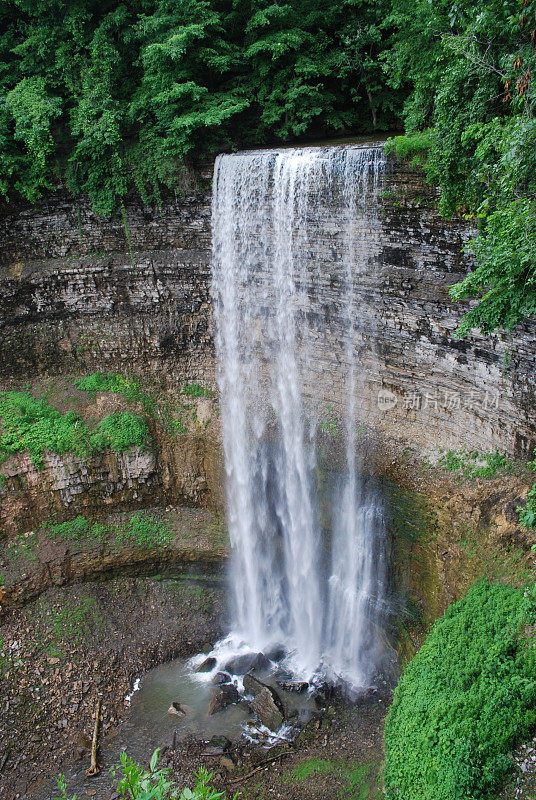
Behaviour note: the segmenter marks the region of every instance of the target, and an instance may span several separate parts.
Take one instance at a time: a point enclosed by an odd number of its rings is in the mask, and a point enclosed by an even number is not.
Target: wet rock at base
[[[225,684],[214,690],[208,711],[209,715],[216,713],[231,704],[239,701],[240,696],[236,687],[232,684]]]
[[[306,691],[309,687],[308,682],[304,681],[292,681],[278,680],[277,684],[282,690],[291,692],[300,693]]]
[[[177,701],[173,701],[168,709],[168,714],[179,716],[186,716],[190,715],[193,711],[190,707]]]
[[[263,725],[273,731],[277,730],[284,721],[284,713],[280,704],[276,702],[276,694],[274,690],[266,686],[261,686],[250,703],[250,708],[255,714]]]
[[[199,667],[197,667],[196,672],[200,673],[205,672],[210,672],[216,665],[216,658],[212,657],[208,657],[203,661]]]
[[[277,662],[281,661],[285,656],[287,651],[285,647],[277,645],[266,651],[265,655],[270,661]]]
[[[270,660],[262,653],[250,653],[239,656],[236,656],[226,663],[223,670],[235,675],[243,675],[253,669],[267,669],[270,665]]]
[[[253,699],[250,704],[250,708],[256,715],[263,725],[274,731],[279,728],[285,718],[285,710],[282,702],[276,690],[261,681],[249,673],[244,676],[244,689],[248,694],[253,695]]]
[[[217,672],[213,679],[213,682],[218,685],[230,683],[233,681],[230,674],[226,672],[221,671]]]

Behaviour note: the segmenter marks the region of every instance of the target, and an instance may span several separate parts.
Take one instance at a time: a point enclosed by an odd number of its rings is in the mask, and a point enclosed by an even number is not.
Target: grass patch
[[[182,393],[188,397],[194,398],[198,398],[203,397],[212,398],[214,395],[213,391],[202,386],[198,383],[193,383],[185,384],[182,388]]]
[[[167,521],[159,520],[152,516],[146,517],[141,511],[133,514],[130,518],[127,523],[117,528],[116,533],[116,540],[118,544],[125,544],[136,547],[142,548],[165,547],[173,539],[173,533],[170,529]]]
[[[144,549],[146,548],[165,547],[172,539],[174,534],[166,520],[160,520],[152,515],[147,516],[143,511],[133,513],[126,521],[111,526],[107,526],[99,522],[89,520],[81,514],[71,520],[59,523],[52,521],[45,523],[43,527],[45,534],[52,539],[60,538],[64,540],[79,543],[95,541],[104,541],[108,534],[110,543]]]
[[[536,610],[536,589],[523,590],[482,580],[472,586],[465,598],[452,605],[436,623],[422,647],[406,669],[396,690],[385,728],[386,761],[384,776],[387,800],[406,798],[413,800],[488,800],[501,784],[512,766],[508,754],[519,741],[528,736],[536,721],[536,653],[532,627]]]
[[[333,796],[346,800],[378,800],[381,796],[381,791],[377,781],[380,766],[374,762],[357,763],[338,760],[334,761],[312,757],[293,768],[285,777],[292,783],[297,783],[329,775],[334,777],[340,785],[340,793],[334,792]]]
[[[433,143],[433,137],[431,129],[415,133],[393,137],[388,139],[385,144],[385,152],[389,155],[395,154],[398,158],[411,161],[412,165],[420,166],[426,163],[428,155]]]
[[[438,461],[438,466],[447,471],[460,473],[464,478],[493,478],[498,474],[513,473],[518,471],[519,467],[504,454],[496,450],[490,453],[481,453],[475,450],[464,450],[448,450],[442,453]]]
[[[103,541],[106,531],[106,526],[95,521],[90,521],[81,515],[71,520],[60,523],[49,521],[45,523],[43,527],[47,535],[52,539],[61,538],[68,541],[74,541],[78,542],[88,540]]]
[[[38,399],[27,392],[0,392],[0,463],[17,452],[28,452],[34,464],[40,468],[43,464],[45,450],[62,455],[69,452],[86,459],[93,451],[108,447],[116,451],[126,450],[133,446],[143,446],[149,439],[149,430],[144,420],[130,411],[116,412],[105,417],[94,430],[84,423],[78,414],[72,410],[64,413],[51,406],[45,398]]]
[[[109,392],[122,395],[130,402],[136,402],[141,404],[145,412],[151,415],[154,414],[157,403],[154,395],[143,390],[139,382],[129,376],[125,377],[115,373],[106,373],[97,372],[90,375],[85,376],[79,379],[74,382],[75,387],[89,393],[94,397],[99,393]]]
[[[339,771],[339,765],[335,762],[323,759],[313,757],[297,765],[291,773],[296,781],[301,781],[305,780],[314,774],[320,774],[324,775],[333,772]]]

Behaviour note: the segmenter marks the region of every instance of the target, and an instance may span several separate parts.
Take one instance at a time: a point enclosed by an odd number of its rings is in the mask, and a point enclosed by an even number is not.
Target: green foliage
[[[213,392],[197,383],[190,383],[184,385],[182,389],[182,393],[189,397],[195,398],[204,397],[210,398],[213,397]]]
[[[160,547],[164,547],[173,539],[173,534],[165,521],[159,520],[152,516],[147,517],[140,511],[132,515],[126,524],[118,528],[116,536],[118,543],[142,548]]]
[[[481,453],[475,450],[468,450],[464,449],[459,451],[453,450],[448,450],[441,455],[438,461],[438,465],[445,470],[453,472],[461,472],[465,478],[492,478],[500,472],[514,472],[516,468],[512,461],[504,454],[496,450],[490,453]]]
[[[526,504],[516,509],[519,515],[519,521],[526,527],[532,530],[536,530],[536,483],[534,483],[528,493]],[[536,460],[530,463],[532,470],[536,471]],[[532,548],[534,551],[534,544]]]
[[[59,523],[49,521],[44,524],[44,529],[49,537],[53,539],[57,538],[61,538],[68,541],[74,541],[79,542],[83,540],[90,539],[101,541],[104,537],[107,528],[99,522],[87,520],[83,515],[79,515],[72,520]]]
[[[98,450],[107,446],[116,451],[123,451],[135,446],[143,447],[150,438],[149,430],[146,421],[141,417],[128,410],[121,412],[114,412],[103,418],[91,438],[91,442]]]
[[[66,792],[67,788],[65,776],[64,774],[60,774],[56,779],[56,782],[58,787],[59,795],[53,800],[77,800],[77,795],[73,795],[73,797],[69,799]]]
[[[43,454],[46,449],[59,454],[73,452],[82,457],[86,457],[91,450],[90,431],[82,422],[77,414],[71,411],[64,414],[50,406],[45,399],[38,400],[27,392],[0,392],[0,462],[13,453],[28,451],[34,463],[38,466],[43,465]]]
[[[151,757],[149,771],[124,753],[120,753],[120,765],[119,770],[113,768],[112,773],[115,778],[119,773],[122,777],[118,781],[116,789],[120,797],[130,798],[132,800],[219,800],[223,797],[223,793],[217,792],[209,785],[213,774],[201,767],[196,775],[195,784],[192,789],[187,788],[181,789],[171,776],[171,771],[164,768],[158,768],[158,762],[160,751],[158,748]]]
[[[105,525],[97,521],[92,521],[81,515],[61,523],[50,521],[44,523],[43,528],[46,535],[52,539],[60,538],[68,542],[85,543],[93,541],[103,542],[108,535],[110,540],[119,545],[141,548],[165,547],[171,540],[174,534],[165,520],[160,520],[152,515],[147,516],[145,512],[139,511],[130,515],[127,520],[115,525]]]
[[[451,606],[436,623],[420,650],[407,667],[395,692],[394,700],[387,719],[385,733],[386,760],[384,776],[387,799],[410,798],[415,800],[476,800],[491,797],[512,766],[508,754],[518,741],[528,736],[536,721],[536,650],[531,627],[536,609],[535,589],[523,590],[482,581],[473,585],[466,597]]]
[[[91,452],[109,446],[112,450],[121,451],[134,446],[143,446],[149,439],[149,430],[143,419],[129,411],[112,413],[102,420],[95,431],[91,430],[74,411],[63,413],[49,405],[45,398],[38,399],[26,392],[0,392],[0,463],[13,453],[27,451],[36,466],[42,466],[44,450],[48,450],[58,454],[73,452],[79,457],[86,458]]]
[[[387,154],[393,154],[402,159],[411,160],[412,164],[418,165],[426,162],[426,158],[433,144],[431,131],[424,131],[388,139],[385,145],[385,150]]]
[[[100,372],[97,372],[78,379],[74,383],[76,387],[93,395],[94,397],[98,393],[110,392],[124,396],[128,401],[141,404],[145,412],[151,414],[155,412],[156,400],[151,395],[144,391],[138,381],[129,377],[125,377],[115,373],[104,374]]]
[[[476,297],[479,302],[465,316],[458,332],[463,336],[476,326],[486,333],[500,327],[510,329],[536,311],[536,146],[533,75],[536,67],[534,1],[511,0],[501,2],[439,0],[435,2],[398,0],[388,21],[393,30],[392,45],[386,56],[391,82],[396,87],[409,86],[410,92],[404,110],[407,133],[411,136],[421,130],[429,140],[425,165],[429,178],[441,188],[440,210],[445,214],[462,213],[477,225],[477,234],[470,246],[475,258],[475,268],[467,278],[452,288],[452,298]]]
[[[104,5],[96,0],[66,4],[59,0],[5,0],[0,9],[0,137],[0,192],[8,198],[16,194],[32,200],[62,181],[76,194],[88,194],[94,209],[103,215],[119,209],[128,189],[136,187],[144,198],[160,198],[163,190],[180,188],[185,172],[184,161],[227,148],[337,132],[388,129],[399,107],[401,92],[386,85],[382,55],[386,43],[381,31],[389,11],[389,0],[342,0],[336,4],[325,0],[298,0],[278,5],[269,0],[239,0],[225,5],[217,0],[142,0],[136,4],[111,0]]]

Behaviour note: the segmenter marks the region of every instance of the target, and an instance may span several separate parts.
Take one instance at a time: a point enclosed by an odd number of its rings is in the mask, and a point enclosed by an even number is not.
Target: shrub
[[[123,395],[129,402],[139,402],[147,413],[152,414],[154,411],[156,403],[155,399],[142,390],[141,386],[136,380],[113,373],[104,374],[100,372],[98,372],[83,377],[73,382],[76,387],[95,396],[98,393],[109,392]]]
[[[104,418],[99,424],[91,440],[93,445],[98,449],[108,446],[114,451],[122,451],[134,446],[142,446],[146,443],[150,436],[148,427],[144,419],[130,411],[114,412]]]
[[[44,529],[51,538],[62,538],[66,540],[70,540],[79,541],[83,539],[89,539],[102,540],[106,530],[105,526],[100,523],[86,519],[83,515],[79,515],[73,519],[60,523],[50,522],[45,522]]]
[[[389,138],[385,144],[385,150],[387,154],[395,154],[398,158],[411,160],[412,164],[419,165],[426,162],[426,156],[433,144],[432,133],[429,129],[417,133]]]
[[[0,392],[0,462],[15,452],[28,451],[35,465],[41,466],[43,462],[43,454],[46,449],[59,454],[73,452],[82,457],[87,456],[91,449],[90,440],[90,431],[75,412],[71,411],[64,414],[49,405],[45,399],[38,399],[26,392]]]
[[[218,792],[209,784],[212,776],[205,768],[201,768],[196,775],[195,785],[193,789],[186,788],[182,789],[171,778],[170,770],[163,768],[158,769],[159,748],[157,749],[151,758],[149,771],[122,752],[120,756],[120,767],[119,771],[122,776],[117,785],[117,792],[122,797],[131,798],[131,800],[165,800],[220,800],[223,796],[222,792]]]
[[[80,457],[85,458],[94,450],[109,446],[113,450],[120,451],[136,446],[143,446],[150,437],[148,428],[143,418],[129,411],[112,413],[103,419],[93,433],[90,429],[74,411],[63,413],[49,405],[45,399],[38,399],[26,392],[16,392],[0,392],[0,463],[12,454],[19,452],[28,451],[34,464],[39,467],[43,465],[43,455],[46,450],[59,454],[73,452]]]
[[[508,754],[518,741],[527,736],[536,721],[536,652],[529,626],[533,621],[536,608],[536,592],[481,581],[474,584],[464,599],[452,605],[436,623],[420,650],[407,668],[396,691],[386,724],[385,735],[386,760],[384,776],[387,797],[391,800],[473,800],[488,798],[504,778],[511,765]]]

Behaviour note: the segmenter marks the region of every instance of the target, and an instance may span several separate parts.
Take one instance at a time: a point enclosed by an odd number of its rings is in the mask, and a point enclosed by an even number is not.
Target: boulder
[[[243,675],[253,669],[267,669],[270,665],[270,660],[262,653],[250,653],[239,656],[236,656],[226,663],[223,670],[235,675]]]
[[[285,718],[285,710],[282,702],[278,694],[274,688],[262,682],[250,673],[243,677],[244,690],[249,694],[254,696],[250,704],[250,708],[256,715],[263,725],[272,730],[279,728]]]
[[[188,706],[177,701],[173,701],[170,706],[167,713],[172,715],[181,716],[186,716],[192,713],[192,709]]]
[[[212,657],[207,657],[196,670],[197,673],[210,672],[216,665],[216,658]]]
[[[292,692],[300,693],[306,691],[309,687],[308,682],[304,681],[294,681],[278,680],[277,684],[282,690]]]
[[[209,715],[216,713],[231,704],[238,702],[240,696],[236,687],[234,684],[224,684],[214,690],[209,707]]]
[[[266,651],[265,655],[270,661],[277,662],[281,661],[285,657],[286,653],[286,648],[281,645],[276,645]]]
[[[264,726],[273,731],[277,730],[283,722],[285,717],[281,702],[274,690],[267,686],[261,686],[256,693],[250,704],[250,708]]]
[[[230,683],[232,682],[231,675],[226,672],[220,671],[216,673],[213,679],[213,682],[218,685]]]

